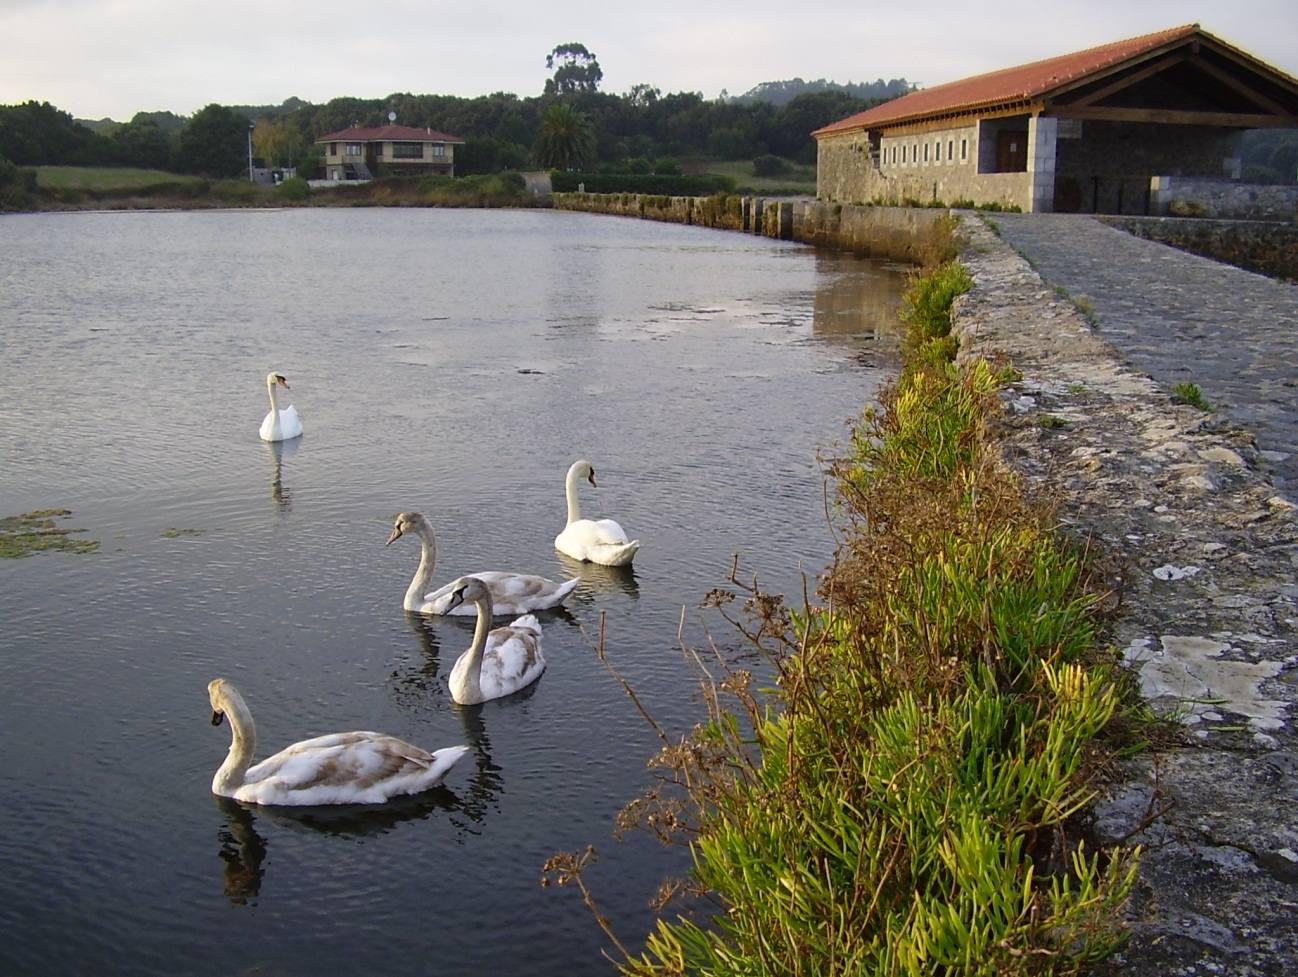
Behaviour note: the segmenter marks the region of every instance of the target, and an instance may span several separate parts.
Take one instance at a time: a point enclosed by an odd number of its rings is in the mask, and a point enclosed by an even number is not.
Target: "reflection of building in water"
[[[897,312],[905,285],[905,269],[882,261],[835,254],[816,253],[817,286],[814,298],[813,334],[823,338],[855,338],[896,340],[899,335]]]

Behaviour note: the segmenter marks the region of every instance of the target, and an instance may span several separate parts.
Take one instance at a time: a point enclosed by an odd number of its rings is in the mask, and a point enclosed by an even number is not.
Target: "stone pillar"
[[[1058,118],[1035,115],[1029,118],[1027,170],[1031,178],[1031,212],[1052,212],[1055,188],[1056,148]]]

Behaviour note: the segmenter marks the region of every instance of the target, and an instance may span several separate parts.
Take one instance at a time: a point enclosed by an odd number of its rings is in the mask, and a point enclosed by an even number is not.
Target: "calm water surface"
[[[832,553],[815,450],[833,444],[891,367],[898,270],[732,233],[554,212],[332,210],[318,211],[35,215],[0,217],[0,516],[61,506],[102,548],[94,555],[46,554],[0,563],[0,974],[602,974],[602,937],[572,891],[540,888],[540,864],[555,851],[598,847],[588,879],[623,938],[637,943],[653,922],[645,904],[663,877],[684,870],[684,857],[642,836],[612,840],[612,817],[648,780],[654,737],[583,639],[606,611],[609,654],[666,728],[679,733],[699,717],[676,634],[684,607],[686,640],[735,643],[725,623],[697,603],[726,578],[734,552],[773,589],[800,593],[800,571],[819,572]],[[269,812],[214,800],[209,781],[229,746],[229,727],[211,728],[205,684],[220,674],[242,688],[257,722],[260,757],[311,734],[355,728],[380,729],[426,747],[472,745],[444,788],[379,810]],[[525,694],[465,709],[450,701],[445,676],[471,638],[471,619],[420,619],[400,609],[419,551],[410,539],[384,548],[394,513],[422,510],[440,533],[438,583],[477,568],[583,577],[566,613],[543,615],[548,672]],[[594,462],[600,486],[582,493],[588,515],[616,517],[643,545],[630,574],[565,563],[551,545],[564,520],[563,474],[578,456]],[[287,375],[306,435],[279,447],[258,441],[268,369]]]

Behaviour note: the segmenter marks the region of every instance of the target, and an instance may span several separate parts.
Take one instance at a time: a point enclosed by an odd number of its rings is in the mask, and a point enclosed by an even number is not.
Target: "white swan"
[[[451,604],[454,583],[429,592],[436,562],[436,541],[431,525],[421,513],[403,512],[398,515],[386,545],[390,545],[408,532],[417,535],[421,542],[421,561],[405,595],[403,606],[407,610],[430,614],[470,615],[476,612],[467,604]],[[581,582],[575,578],[559,583],[541,576],[499,571],[485,571],[471,574],[489,587],[495,615],[514,615],[557,607]]]
[[[582,519],[578,497],[578,480],[584,477],[595,487],[595,471],[588,461],[579,460],[570,467],[566,477],[567,523],[564,530],[555,538],[554,545],[562,553],[580,561],[597,563],[608,566],[622,566],[630,564],[640,545],[639,540],[629,540],[625,531],[616,521],[609,519],[598,520]]]
[[[276,387],[281,386],[285,389],[290,389],[286,378],[272,370],[266,379],[271,407],[260,427],[259,434],[262,440],[270,442],[288,440],[300,436],[303,432],[302,424],[293,404],[279,410],[277,401]]]
[[[533,614],[519,617],[506,626],[489,631],[493,612],[491,591],[483,582],[474,576],[464,576],[452,582],[452,608],[467,602],[476,606],[477,621],[471,647],[459,656],[450,674],[449,685],[452,698],[459,704],[474,704],[509,695],[526,687],[537,680],[546,667],[541,648],[541,626]]]
[[[296,743],[249,768],[256,744],[255,727],[250,711],[236,688],[221,677],[208,683],[213,726],[229,716],[233,741],[228,754],[212,781],[212,793],[240,801],[266,805],[375,804],[399,795],[418,793],[437,785],[470,747],[460,745],[430,753],[394,737],[368,731],[357,731],[324,735]]]

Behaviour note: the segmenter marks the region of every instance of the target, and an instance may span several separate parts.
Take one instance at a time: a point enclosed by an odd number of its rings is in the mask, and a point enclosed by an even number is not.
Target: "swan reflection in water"
[[[271,496],[277,507],[283,511],[287,511],[291,506],[291,491],[283,485],[282,476],[282,466],[284,460],[292,457],[298,450],[302,441],[301,437],[286,441],[263,442],[272,458]]]
[[[376,838],[396,830],[402,823],[429,820],[440,812],[455,827],[457,844],[465,833],[476,834],[492,794],[483,795],[480,775],[475,775],[461,793],[441,785],[419,794],[395,797],[380,805],[329,805],[314,807],[273,807],[245,805],[232,799],[212,795],[225,823],[217,832],[223,876],[223,894],[232,907],[256,904],[265,870],[263,866],[270,845],[258,829],[259,820],[263,831],[290,830],[351,839]]]
[[[634,599],[639,598],[639,587],[633,565],[609,566],[579,561],[556,551],[557,556],[567,575],[580,578],[581,582],[576,591],[577,596],[589,599],[593,596],[621,593]]]

